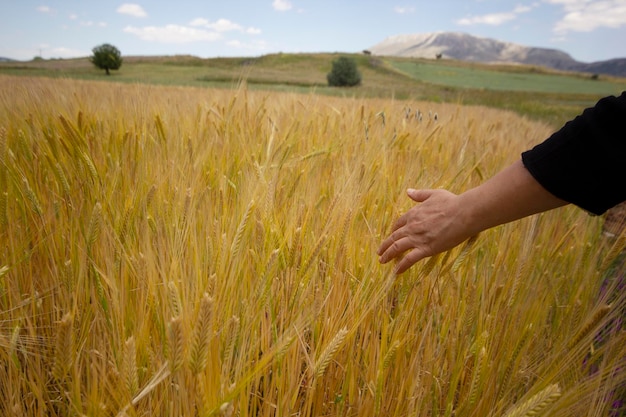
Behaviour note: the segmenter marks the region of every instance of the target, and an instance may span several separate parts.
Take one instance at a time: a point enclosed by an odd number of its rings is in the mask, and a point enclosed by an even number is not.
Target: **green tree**
[[[360,72],[358,71],[356,62],[354,59],[346,57],[341,57],[332,62],[332,71],[327,74],[328,86],[355,86],[360,84],[362,79]]]
[[[120,68],[123,60],[119,49],[112,45],[108,44],[102,44],[92,49],[93,54],[90,58],[90,60],[97,68],[106,70],[106,75],[110,75],[110,70],[116,70]]]

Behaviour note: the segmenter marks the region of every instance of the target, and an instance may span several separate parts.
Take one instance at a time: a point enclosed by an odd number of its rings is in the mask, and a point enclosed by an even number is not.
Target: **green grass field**
[[[626,88],[626,83],[622,80],[612,79],[593,79],[591,75],[576,75],[543,71],[532,68],[527,68],[523,71],[506,70],[471,65],[457,66],[421,61],[397,61],[391,60],[391,64],[400,71],[417,80],[443,86],[451,86],[460,88],[494,90],[501,91],[518,91],[544,93],[555,93],[570,94],[570,93],[595,95],[600,94],[607,95],[614,94]]]
[[[355,88],[328,88],[325,75],[330,71],[333,60],[343,54],[274,54],[258,57],[222,58],[203,59],[191,56],[145,57],[126,57],[120,70],[107,77],[85,58],[66,60],[36,60],[28,62],[0,63],[0,74],[23,76],[37,76],[163,85],[230,89],[238,86],[243,79],[250,90],[259,90],[304,93],[361,98],[386,98],[479,105],[510,110],[535,120],[541,120],[556,128],[605,95],[617,94],[626,89],[626,79],[601,76],[599,80],[591,80],[590,74],[558,73],[533,67],[499,65],[495,66],[459,62],[376,57],[363,55],[349,55],[356,60],[363,77],[362,85]]]

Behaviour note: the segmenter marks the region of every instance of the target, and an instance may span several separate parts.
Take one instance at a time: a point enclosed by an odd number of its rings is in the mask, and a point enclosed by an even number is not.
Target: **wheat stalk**
[[[223,417],[232,417],[234,410],[234,406],[229,402],[224,402],[220,407],[220,416]]]
[[[86,146],[85,140],[72,124],[71,122],[67,120],[64,116],[59,116],[59,119],[64,130],[66,134],[70,139],[72,144],[75,145]]]
[[[611,305],[604,305],[595,312],[591,318],[587,320],[581,329],[577,332],[568,345],[568,349],[571,349],[575,346],[593,329],[594,329],[609,312],[611,309]]]
[[[181,316],[183,312],[182,303],[178,289],[176,285],[173,281],[169,281],[167,286],[169,303],[172,318],[173,317],[177,317]]]
[[[451,266],[451,270],[453,273],[457,273],[460,267],[464,262],[470,252],[470,251],[478,239],[479,235],[475,235],[468,239],[465,243],[461,251]]]
[[[40,217],[44,214],[40,203],[35,193],[30,186],[29,181],[25,178],[21,178],[24,186],[26,196],[29,201],[34,212]]]
[[[91,178],[94,182],[98,182],[99,178],[99,176],[97,170],[93,161],[91,157],[87,152],[87,151],[80,149],[82,150],[78,150],[80,159],[81,159],[87,168],[88,173],[89,173]]]
[[[168,328],[168,338],[169,358],[170,370],[172,374],[181,369],[184,363],[185,353],[185,348],[184,335],[181,317],[176,317],[171,319]]]
[[[146,195],[145,199],[144,210],[147,212],[150,208],[155,196],[157,188],[155,184],[153,184]]]
[[[3,229],[7,227],[9,222],[8,219],[8,193],[6,192],[1,192],[0,190],[0,227]]]
[[[54,361],[52,373],[53,377],[58,381],[63,381],[68,373],[73,363],[74,347],[73,328],[73,318],[71,314],[67,313],[60,322],[57,331],[54,355]]]
[[[317,257],[322,247],[326,240],[327,236],[328,235],[324,234],[318,240],[312,252],[305,262],[303,267],[299,272],[301,276],[305,276],[307,271],[313,263],[313,262]]]
[[[157,135],[159,139],[159,141],[163,143],[166,142],[166,136],[163,122],[160,116],[157,114],[155,117],[155,126],[157,131]]]
[[[71,194],[71,190],[68,179],[67,178],[60,164],[57,161],[57,163],[53,165],[55,173],[57,176],[59,182],[63,191],[65,197],[68,199]]]
[[[254,200],[251,200],[248,204],[241,220],[236,231],[231,247],[231,259],[236,260],[239,254],[241,247],[241,243],[242,237],[246,227],[250,215],[254,204]]]
[[[136,357],[136,345],[134,337],[132,336],[126,340],[124,347],[124,352],[122,366],[122,373],[126,388],[131,398],[138,391],[139,385]]]
[[[209,349],[209,345],[212,335],[212,318],[213,300],[206,292],[201,300],[200,309],[196,323],[192,339],[190,357],[190,368],[194,374],[200,373],[206,368],[208,359]]]
[[[93,209],[88,229],[87,240],[87,244],[89,254],[93,246],[98,238],[100,234],[102,222],[102,206],[99,202],[95,204]]]
[[[333,357],[343,342],[348,332],[347,328],[344,327],[336,334],[328,345],[321,354],[315,365],[313,373],[316,378],[320,378],[325,372]]]
[[[224,367],[227,372],[232,368],[232,366],[234,359],[234,355],[236,343],[239,335],[240,319],[234,315],[229,321],[227,336],[226,346],[223,357],[225,366]]]
[[[482,379],[483,369],[485,365],[486,351],[484,347],[481,347],[480,351],[478,352],[475,365],[469,392],[469,404],[471,405],[475,404],[480,390],[480,386]]]
[[[520,405],[515,406],[505,414],[505,417],[530,417],[537,416],[551,404],[555,402],[561,395],[561,391],[558,384],[552,384]]]
[[[508,385],[509,384],[512,372],[518,357],[523,347],[525,346],[530,334],[530,329],[533,327],[530,324],[524,331],[522,338],[518,344],[517,344],[505,371],[501,381],[497,398],[501,400],[503,396]]]
[[[302,244],[301,239],[302,231],[302,227],[297,227],[295,230],[293,239],[292,239],[287,258],[287,265],[294,267],[298,267],[300,262],[301,256],[301,250]]]

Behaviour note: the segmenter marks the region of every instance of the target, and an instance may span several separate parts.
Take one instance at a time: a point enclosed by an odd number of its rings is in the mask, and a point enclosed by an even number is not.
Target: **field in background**
[[[604,79],[596,74],[597,79],[593,78],[593,74],[582,74],[560,73],[553,71],[548,71],[533,67],[529,68],[522,68],[518,71],[514,71],[514,67],[490,67],[483,65],[474,66],[470,64],[460,65],[444,65],[434,62],[411,60],[395,61],[391,60],[391,65],[414,79],[438,85],[474,89],[489,89],[499,91],[522,91],[534,93],[589,94],[615,95],[626,88],[626,82],[619,82],[615,79]]]
[[[363,75],[363,85],[357,88],[341,89],[327,87],[326,75],[331,69],[332,61],[345,54],[326,54],[275,54],[256,57],[202,59],[190,56],[146,57],[126,57],[120,70],[107,77],[86,59],[58,60],[36,60],[28,62],[0,63],[0,74],[27,76],[38,76],[166,85],[173,85],[232,89],[245,79],[249,89],[254,90],[308,93],[359,98],[388,98],[480,105],[511,110],[528,117],[549,123],[553,128],[557,128],[605,95],[617,94],[626,89],[626,79],[600,76],[598,80],[591,80],[591,74],[564,73],[528,66],[485,65],[445,60],[412,59],[370,56],[359,54],[348,55],[356,60]]]
[[[346,98],[237,89],[211,89],[0,76],[0,395],[0,415],[179,416],[409,416],[590,415],[605,412],[624,379],[625,337],[622,332],[604,344],[597,343],[596,332],[621,312],[598,293],[604,272],[624,243],[603,241],[600,232],[601,220],[569,207],[493,229],[445,255],[422,262],[404,276],[393,277],[390,266],[379,265],[374,251],[396,217],[412,205],[402,191],[409,186],[445,187],[457,192],[482,182],[550,132],[550,126],[490,108],[409,100]]]

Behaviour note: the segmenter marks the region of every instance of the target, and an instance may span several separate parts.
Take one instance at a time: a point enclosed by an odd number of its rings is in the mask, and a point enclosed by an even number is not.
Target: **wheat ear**
[[[592,329],[596,327],[601,320],[607,315],[611,308],[611,305],[605,305],[598,309],[594,314],[576,334],[568,345],[568,349],[572,348],[582,340]]]
[[[325,349],[321,354],[315,366],[314,371],[314,376],[317,378],[321,377],[324,373],[333,357],[343,342],[348,332],[348,330],[344,327],[336,334],[328,345]]]
[[[240,223],[239,224],[234,237],[233,242],[231,246],[231,259],[235,260],[239,253],[241,246],[241,241],[247,224],[254,204],[254,200],[251,200],[248,205]]]
[[[207,367],[209,348],[209,343],[211,339],[213,299],[206,293],[205,293],[201,301],[200,309],[194,330],[191,347],[190,360],[190,367],[193,373],[196,374],[201,372]]]
[[[499,390],[497,398],[500,399],[504,396],[505,391],[509,384],[512,372],[518,357],[523,347],[525,346],[530,334],[530,331],[533,325],[529,325],[525,330],[522,337],[520,341],[516,346],[512,356],[505,370]]]
[[[546,408],[557,400],[561,395],[561,391],[558,384],[552,384],[520,405],[515,407],[506,413],[505,417],[527,417],[538,416]]]
[[[169,356],[169,360],[171,373],[178,371],[182,366],[184,362],[184,336],[181,317],[175,317],[170,322],[168,328]]]
[[[234,358],[233,357],[235,350],[235,345],[239,334],[240,324],[240,319],[234,315],[229,321],[227,338],[226,347],[224,352],[224,356],[225,370],[229,371],[232,366]]]
[[[8,193],[6,192],[0,192],[0,228],[4,229],[8,224]]]
[[[52,373],[53,377],[58,381],[62,381],[69,371],[73,363],[74,345],[72,326],[73,326],[73,316],[68,312],[62,319],[58,327],[56,341],[54,357],[54,363]]]
[[[136,356],[136,344],[134,338],[132,336],[126,340],[124,347],[124,353],[122,367],[122,373],[125,385],[131,398],[139,389]]]
[[[171,313],[171,317],[179,317],[182,313],[182,302],[176,284],[172,281],[170,281],[167,288],[168,292],[168,296]]]
[[[42,216],[43,212],[41,205],[36,195],[32,189],[27,179],[23,177],[22,182],[23,180],[24,189],[27,198],[30,202],[33,210],[40,218]]]
[[[101,230],[102,218],[102,208],[101,203],[97,202],[93,209],[88,229],[87,242],[88,252],[91,252],[91,249],[98,238]]]

